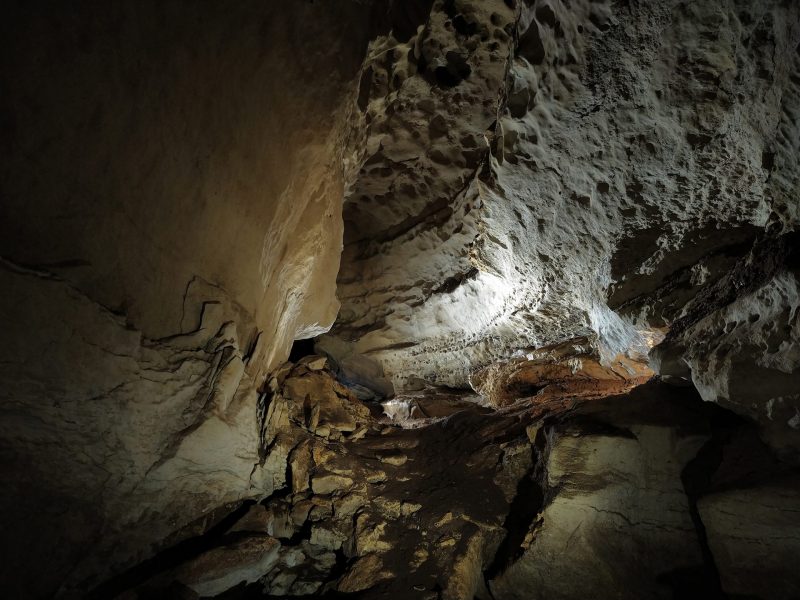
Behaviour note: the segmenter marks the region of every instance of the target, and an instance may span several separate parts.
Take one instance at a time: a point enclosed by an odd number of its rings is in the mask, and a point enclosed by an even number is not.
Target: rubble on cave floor
[[[727,490],[748,478],[748,469],[770,466],[763,472],[784,482],[799,482],[798,475],[775,464],[744,423],[716,406],[702,403],[694,392],[652,381],[622,394],[588,400],[577,397],[521,402],[494,411],[469,399],[457,404],[457,390],[426,391],[442,414],[421,416],[416,427],[394,423],[376,405],[368,406],[342,385],[319,357],[307,357],[279,369],[268,382],[263,427],[263,458],[280,477],[272,494],[244,510],[212,547],[132,588],[130,598],[147,598],[167,588],[195,597],[253,598],[338,594],[361,598],[490,600],[589,596],[599,598],[669,598],[696,589],[718,592],[720,577],[731,577],[724,560],[715,561],[710,549],[725,543],[718,516],[704,530],[700,515],[718,514],[737,496],[709,496],[711,475],[724,465]],[[774,527],[775,518],[792,523],[791,493],[784,504],[758,513],[750,528]],[[745,437],[750,447],[746,465],[730,454]],[[710,465],[698,458],[711,447],[723,457]],[[749,498],[760,494],[748,479]],[[416,402],[425,402],[425,390],[418,390]]]

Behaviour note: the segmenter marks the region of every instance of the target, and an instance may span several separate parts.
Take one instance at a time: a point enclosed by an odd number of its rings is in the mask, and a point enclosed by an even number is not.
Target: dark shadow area
[[[314,346],[315,341],[312,337],[308,339],[295,340],[290,351],[289,361],[295,363],[305,356],[315,355]]]
[[[203,534],[187,539],[159,552],[149,559],[98,586],[86,595],[86,600],[102,600],[115,598],[125,591],[135,588],[152,578],[184,563],[213,548],[249,534],[245,532],[232,534],[225,534],[241,517],[245,515],[255,501],[247,500],[225,516]],[[169,597],[180,598],[180,596],[161,596],[159,591],[153,598]],[[163,594],[174,593],[169,590],[164,590]]]

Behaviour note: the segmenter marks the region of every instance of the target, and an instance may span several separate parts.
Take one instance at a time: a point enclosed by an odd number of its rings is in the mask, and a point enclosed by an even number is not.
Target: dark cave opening
[[[299,339],[294,341],[291,348],[288,360],[291,362],[298,362],[301,358],[315,354],[315,338],[308,338],[306,339]]]

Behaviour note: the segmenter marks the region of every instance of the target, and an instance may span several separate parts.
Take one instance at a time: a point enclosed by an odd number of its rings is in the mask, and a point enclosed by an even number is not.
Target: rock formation
[[[369,14],[357,5],[318,7],[300,3],[289,11],[260,2],[206,8],[182,2],[140,4],[133,2],[93,9],[16,4],[3,26],[3,136],[11,156],[2,165],[2,321],[5,334],[1,358],[3,512],[12,530],[4,539],[5,573],[29,572],[27,597],[49,595],[73,585],[92,586],[168,544],[213,509],[269,492],[272,474],[258,465],[257,392],[267,373],[284,362],[294,339],[316,335],[330,327],[338,311],[335,289],[342,235],[341,207],[351,151],[348,123],[354,109],[355,85],[369,34]],[[359,33],[345,38],[338,33],[343,20]],[[44,559],[49,565],[46,575],[29,566]]]
[[[465,387],[471,371],[523,349],[557,343],[576,335],[594,335],[608,357],[636,347],[641,332],[670,322],[698,289],[723,275],[766,226],[792,229],[797,221],[798,91],[798,7],[779,2],[497,2],[437,2],[424,26],[409,41],[393,37],[374,45],[361,83],[368,121],[367,158],[345,206],[345,245],[338,289],[342,307],[333,333],[380,362],[400,386],[409,375]]]
[[[328,597],[510,600],[524,598],[798,598],[800,589],[800,334],[800,4],[781,0],[334,0],[202,4],[171,0],[64,6],[17,2],[3,9],[0,116],[6,158],[0,167],[0,319],[0,481],[3,485],[0,590],[7,598],[185,598]]]

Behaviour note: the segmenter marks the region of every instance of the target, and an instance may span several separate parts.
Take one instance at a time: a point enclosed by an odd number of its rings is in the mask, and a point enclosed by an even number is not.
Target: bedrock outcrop
[[[454,386],[466,386],[473,370],[524,351],[578,336],[592,336],[605,358],[643,346],[642,332],[671,323],[700,287],[721,277],[767,227],[787,231],[797,227],[800,16],[797,3],[729,0],[636,2],[451,0],[434,2],[415,32],[382,36],[373,43],[362,75],[360,101],[368,122],[366,160],[345,202],[345,244],[338,287],[342,308],[332,333],[381,363],[399,388],[415,377]]]
[[[800,237],[795,233],[761,239],[717,282],[704,286],[699,294],[683,308],[669,335],[653,352],[654,367],[671,380],[691,382],[705,400],[718,403],[760,423],[763,438],[779,452],[795,462],[800,460]]]
[[[250,2],[212,6],[172,1],[74,7],[19,2],[4,7],[0,116],[4,153],[0,174],[0,316],[4,338],[0,354],[0,474],[3,490],[2,578],[5,597],[44,597],[86,588],[153,553],[161,545],[207,525],[207,515],[230,502],[271,493],[273,475],[258,462],[257,396],[266,374],[286,360],[293,339],[317,335],[331,325],[338,311],[335,290],[342,238],[342,197],[351,175],[350,116],[356,105],[358,75],[370,33],[370,7],[352,2],[322,5]]]

